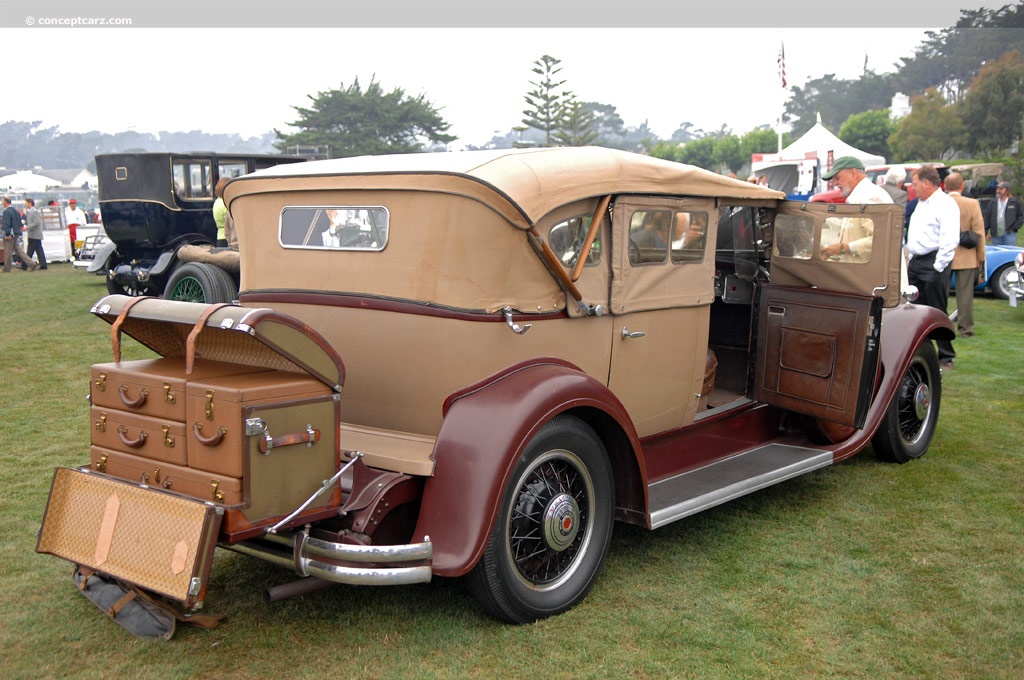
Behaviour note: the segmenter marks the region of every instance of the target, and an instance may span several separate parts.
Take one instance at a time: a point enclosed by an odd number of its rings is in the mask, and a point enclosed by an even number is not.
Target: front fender
[[[916,349],[921,343],[937,339],[951,340],[955,338],[955,330],[947,315],[936,309],[925,305],[906,303],[897,307],[883,309],[880,336],[880,379],[862,429],[838,446],[834,456],[836,461],[849,456],[861,449],[866,441],[872,437],[881,423]]]
[[[470,571],[480,558],[493,527],[499,503],[514,466],[526,445],[541,426],[557,414],[578,409],[599,412],[616,423],[629,443],[634,464],[640,447],[635,430],[623,406],[607,387],[568,362],[556,359],[543,359],[514,366],[484,381],[449,396],[444,405],[444,419],[435,444],[435,474],[426,481],[415,535],[419,541],[429,537],[433,547],[433,573],[442,576],[460,576]],[[638,477],[647,488],[642,465]]]
[[[116,243],[108,240],[100,248],[95,255],[93,260],[85,270],[89,273],[97,274],[104,273],[109,269],[108,264],[110,259],[116,251]]]

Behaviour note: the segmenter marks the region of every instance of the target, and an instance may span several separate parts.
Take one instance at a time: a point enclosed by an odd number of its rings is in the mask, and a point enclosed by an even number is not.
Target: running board
[[[649,485],[648,490],[650,508],[651,528],[656,528],[739,497],[832,464],[834,454],[830,451],[778,444],[770,444]]]

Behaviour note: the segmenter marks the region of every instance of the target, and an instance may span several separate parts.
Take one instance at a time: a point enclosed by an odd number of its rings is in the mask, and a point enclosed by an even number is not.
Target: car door
[[[777,406],[854,427],[863,426],[877,368],[882,308],[898,304],[899,298],[903,211],[894,205],[853,205],[786,202],[779,207],[772,232],[769,268],[771,282],[759,287],[753,398]],[[826,256],[821,249],[835,243],[845,243],[843,255]]]
[[[611,280],[610,309],[613,316],[609,386],[626,407],[640,437],[675,429],[693,421],[701,394],[707,351],[710,305],[714,298],[714,250],[717,211],[711,199],[630,196],[617,198],[613,210],[613,275]]]

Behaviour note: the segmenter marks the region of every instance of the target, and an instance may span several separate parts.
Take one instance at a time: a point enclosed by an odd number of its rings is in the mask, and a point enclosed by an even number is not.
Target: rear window
[[[386,247],[389,234],[389,214],[386,208],[379,206],[292,206],[283,208],[280,222],[279,243],[286,248],[355,251],[381,251]]]

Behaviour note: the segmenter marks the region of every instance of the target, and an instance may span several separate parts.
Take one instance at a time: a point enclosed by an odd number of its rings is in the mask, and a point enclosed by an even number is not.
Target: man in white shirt
[[[918,195],[918,203],[911,217],[907,235],[908,269],[909,282],[919,289],[919,297],[915,302],[933,307],[947,314],[947,305],[951,279],[950,266],[960,237],[960,211],[957,202],[941,189],[939,175],[932,165],[925,165],[913,171],[913,185]],[[941,368],[948,370],[952,369],[955,353],[950,340],[936,340]]]
[[[848,204],[893,204],[890,194],[867,178],[863,164],[857,157],[845,156],[835,160],[831,169],[821,175],[824,180],[834,180]],[[873,220],[869,218],[845,218],[840,226],[839,241],[820,248],[822,258],[838,258],[843,261],[858,262],[866,262],[870,259],[874,225]]]
[[[78,207],[76,199],[71,198],[65,212],[65,216],[70,238],[72,251],[72,256],[77,256],[76,244],[77,238],[77,228],[86,224],[87,219],[84,211]]]

